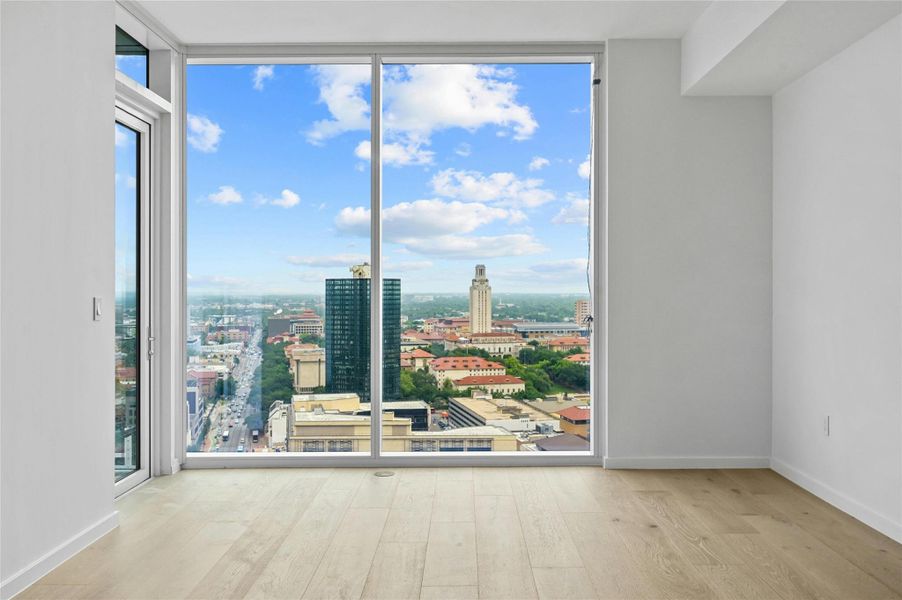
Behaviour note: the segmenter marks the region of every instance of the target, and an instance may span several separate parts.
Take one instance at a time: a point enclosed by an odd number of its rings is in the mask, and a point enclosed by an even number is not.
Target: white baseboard
[[[21,592],[58,566],[118,526],[118,512],[114,511],[62,543],[5,580],[0,583],[0,599],[8,600]]]
[[[902,544],[902,523],[897,522],[886,516],[871,509],[854,499],[798,469],[776,458],[771,458],[771,469],[828,503],[858,520],[898,542]]]
[[[727,469],[750,468],[770,468],[770,459],[766,457],[606,457],[604,461],[605,468],[614,469]]]

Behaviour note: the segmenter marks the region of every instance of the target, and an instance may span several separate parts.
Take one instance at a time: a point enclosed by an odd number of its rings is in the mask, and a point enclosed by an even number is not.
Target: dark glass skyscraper
[[[328,392],[336,393],[345,392],[357,393],[363,402],[370,402],[370,277],[356,277],[354,278],[326,279],[325,307],[326,385]],[[399,400],[400,396],[400,279],[383,279],[383,401]]]

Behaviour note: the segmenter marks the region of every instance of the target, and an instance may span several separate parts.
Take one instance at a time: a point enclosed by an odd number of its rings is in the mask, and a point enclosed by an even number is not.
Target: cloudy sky
[[[590,127],[590,67],[586,65],[401,65],[385,67],[383,90],[383,253],[386,276],[402,278],[402,292],[467,292],[475,263],[485,263],[495,292],[584,292]],[[349,277],[348,266],[369,259],[370,183],[370,67],[358,65],[191,65],[188,69],[188,267],[191,293],[230,292],[323,293],[325,277]]]

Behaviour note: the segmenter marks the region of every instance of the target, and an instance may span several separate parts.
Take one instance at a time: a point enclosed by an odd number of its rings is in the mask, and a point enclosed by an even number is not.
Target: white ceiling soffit
[[[784,2],[716,2],[709,7],[683,39],[683,92],[688,95],[771,95],[825,61],[902,11],[902,1],[841,1],[795,0]]]
[[[135,3],[185,45],[234,44],[475,43],[590,42],[619,38],[681,38],[710,2],[697,1],[503,0],[420,0],[396,1],[380,0],[284,1],[261,0],[142,0]]]

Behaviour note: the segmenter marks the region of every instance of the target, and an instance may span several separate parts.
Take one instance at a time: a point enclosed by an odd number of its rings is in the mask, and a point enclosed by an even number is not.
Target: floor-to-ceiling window
[[[430,453],[588,453],[592,447],[592,282],[595,278],[590,220],[592,129],[592,58],[548,61],[386,60],[378,69],[359,59],[337,64],[223,64],[208,60],[187,66],[187,285],[186,444],[189,452],[268,453]],[[381,329],[373,330],[374,295],[381,303]],[[378,295],[370,286],[380,276]]]
[[[383,445],[383,452],[492,452],[589,451],[591,422],[589,308],[589,154],[591,147],[591,64],[407,63],[385,64],[382,79],[382,262],[385,278]]]
[[[187,262],[188,329],[186,374],[187,444],[189,452],[312,452],[370,452],[370,266],[369,218],[371,181],[369,164],[359,155],[357,131],[370,128],[370,64],[188,65],[187,74]],[[343,216],[355,220],[353,234],[340,227]],[[343,215],[345,206],[355,206],[355,214]]]
[[[147,282],[144,228],[149,186],[147,180],[150,125],[122,109],[117,109],[115,129],[115,294],[112,308],[115,330],[115,410],[114,480],[120,490],[148,478],[148,368],[148,356],[144,341],[148,324],[146,306]],[[101,318],[104,311],[103,305],[95,305],[95,318]]]

